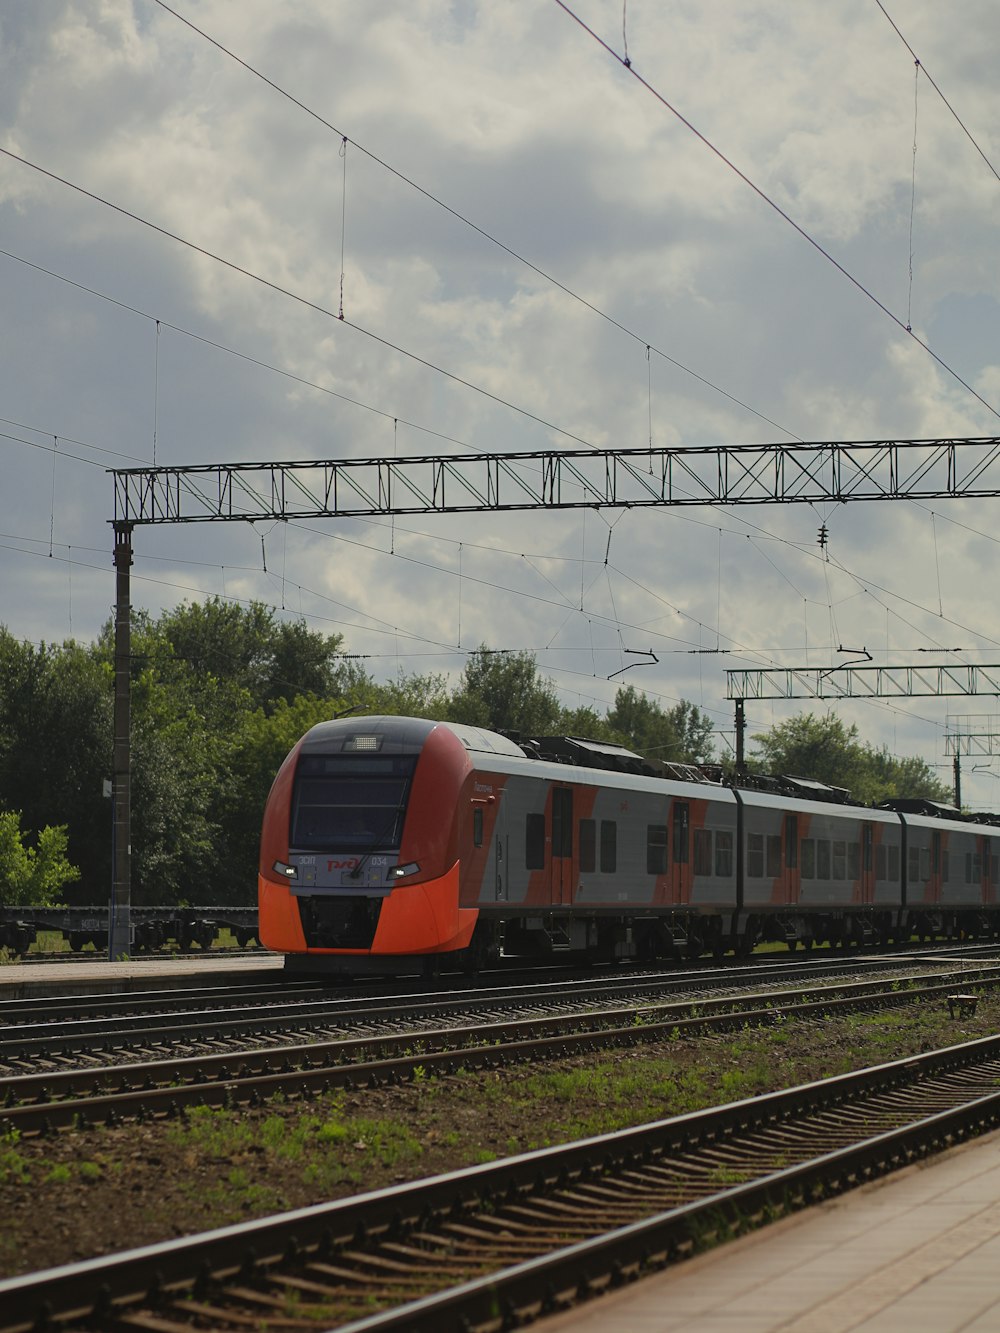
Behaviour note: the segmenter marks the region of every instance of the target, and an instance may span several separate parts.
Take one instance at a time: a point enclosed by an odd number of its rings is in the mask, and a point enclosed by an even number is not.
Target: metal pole
[[[954,801],[956,809],[961,810],[961,780],[960,757],[957,751],[954,757]]]
[[[108,949],[110,961],[130,957],[131,948],[130,733],[130,682],[131,660],[130,625],[130,569],[132,562],[131,523],[115,523],[114,563],[116,570],[115,645],[114,671],[115,681],[114,697],[112,891],[109,915]]]
[[[743,777],[746,771],[744,747],[746,726],[745,715],[745,702],[744,698],[737,698],[735,702],[736,773],[738,777]]]

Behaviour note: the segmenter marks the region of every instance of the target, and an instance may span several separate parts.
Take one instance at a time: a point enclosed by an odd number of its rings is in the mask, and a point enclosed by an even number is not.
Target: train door
[[[670,901],[675,904],[686,902],[690,883],[690,803],[675,800],[672,804],[671,812],[672,830],[670,871]]]
[[[981,854],[982,876],[982,900],[984,904],[992,904],[995,900],[995,891],[997,882],[998,868],[997,856],[994,854],[995,842],[993,838],[984,835],[981,839],[982,847]]]
[[[493,830],[492,865],[494,876],[494,895],[497,902],[508,901],[508,842],[506,812],[505,789],[501,788],[498,793],[499,799]]]
[[[935,903],[940,903],[942,886],[942,839],[940,830],[933,830],[931,836],[931,862],[930,869],[929,900]]]
[[[572,788],[555,786],[552,792],[552,818],[551,883],[552,895],[551,900],[554,905],[570,905],[573,899],[573,793]]]
[[[798,836],[798,818],[794,815],[786,815],[785,822],[784,892],[783,901],[787,904],[795,904],[799,901],[800,881]]]
[[[874,832],[871,822],[863,822],[861,828],[860,885],[860,900],[862,904],[873,904],[875,896]]]

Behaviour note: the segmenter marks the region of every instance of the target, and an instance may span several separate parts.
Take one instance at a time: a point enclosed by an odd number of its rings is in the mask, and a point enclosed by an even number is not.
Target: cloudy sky
[[[154,0],[1,0],[0,18],[0,622],[26,641],[92,640],[112,609],[110,467],[543,449],[980,436],[1000,434],[999,31],[992,2],[701,0],[528,0],[173,0],[172,10]],[[761,666],[831,666],[864,648],[876,664],[1000,662],[995,502],[942,502],[467,516],[137,528],[133,600],[152,611],[208,595],[260,599],[344,640],[380,679],[411,671],[459,673],[473,647],[531,649],[567,704],[607,708],[624,682],[668,705],[691,698],[733,739],[725,670]],[[992,698],[841,703],[866,740],[943,765],[948,718],[997,713]],[[997,761],[975,773],[967,760],[963,785],[968,804],[998,809]],[[811,705],[801,701],[752,705],[750,734]]]

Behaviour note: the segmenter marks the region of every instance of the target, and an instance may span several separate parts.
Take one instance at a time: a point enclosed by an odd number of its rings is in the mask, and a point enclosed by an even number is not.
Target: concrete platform
[[[284,955],[270,953],[225,955],[222,951],[196,955],[161,956],[135,959],[125,962],[110,962],[95,953],[93,961],[77,958],[73,961],[37,963],[18,961],[0,966],[0,1000],[103,993],[131,993],[136,991],[234,984],[238,981],[273,981],[283,975]]]
[[[975,1333],[1000,1331],[1000,1131],[804,1212],[586,1305],[532,1325],[540,1333],[736,1333]]]

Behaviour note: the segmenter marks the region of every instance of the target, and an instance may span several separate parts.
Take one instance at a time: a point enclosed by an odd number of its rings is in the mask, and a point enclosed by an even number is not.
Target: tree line
[[[260,818],[271,781],[286,753],[310,726],[348,710],[428,717],[532,735],[575,735],[624,745],[646,757],[699,765],[719,759],[710,717],[686,699],[666,709],[631,685],[619,688],[611,709],[565,708],[530,652],[476,649],[454,688],[443,674],[400,674],[388,683],[376,682],[358,657],[345,652],[342,635],[313,631],[302,621],[285,621],[260,602],[243,606],[211,598],[160,613],[132,613],[133,900],[136,904],[251,903],[255,893]],[[112,770],[113,629],[110,620],[94,644],[26,645],[0,626],[0,903],[101,903],[108,897],[111,874],[111,803],[104,791]],[[849,787],[858,799],[876,801],[901,794],[947,801],[949,793],[922,759],[898,759],[863,743],[837,719],[805,716],[775,727],[756,740],[758,766]]]

